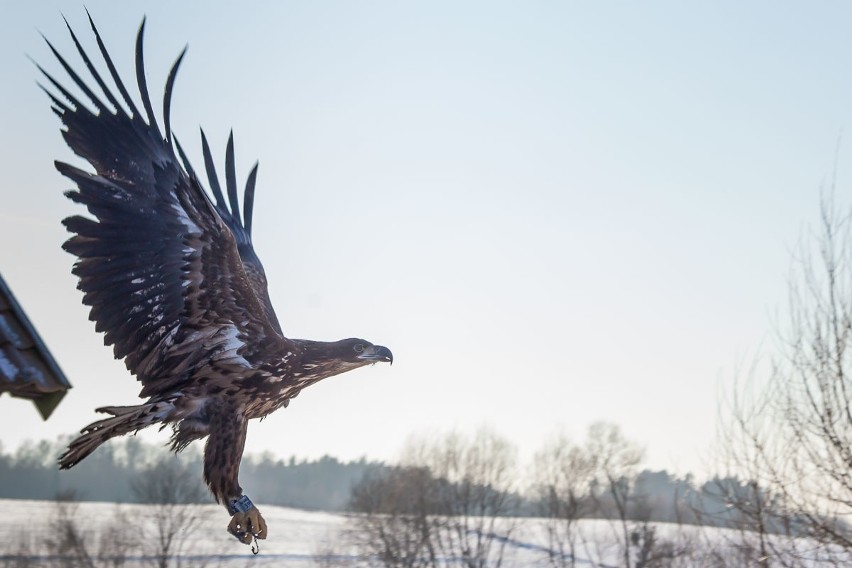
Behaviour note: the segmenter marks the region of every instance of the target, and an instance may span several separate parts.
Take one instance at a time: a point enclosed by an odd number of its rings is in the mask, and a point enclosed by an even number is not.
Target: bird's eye
[[[363,352],[364,348],[365,347],[361,344],[357,344],[354,346],[354,350],[358,353],[359,353]]]

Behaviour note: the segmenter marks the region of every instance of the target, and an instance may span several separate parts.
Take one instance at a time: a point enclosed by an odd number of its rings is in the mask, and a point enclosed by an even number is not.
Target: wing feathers
[[[80,280],[79,288],[84,292],[83,302],[91,307],[90,318],[96,322],[96,330],[106,332],[105,343],[113,345],[116,358],[127,358],[128,369],[134,369],[138,360],[149,355],[151,350],[166,333],[180,325],[184,303],[180,269],[186,263],[181,242],[169,236],[181,233],[179,221],[162,215],[175,199],[153,192],[132,192],[107,179],[87,173],[66,164],[59,164],[60,171],[78,184],[79,191],[68,194],[75,201],[85,205],[98,221],[79,216],[68,217],[63,223],[74,235],[63,245],[64,249],[80,258],[72,271]]]
[[[256,179],[259,163],[256,162],[249,174],[246,185],[244,196],[244,227],[249,236],[251,235],[252,225],[253,209],[255,190]]]
[[[190,177],[196,184],[200,184],[199,179],[192,167],[184,152],[182,147],[179,142],[176,136],[173,139],[182,163],[184,168],[188,173]]]
[[[66,100],[77,110],[91,114],[85,106],[81,104],[79,100],[65,88],[46,71],[41,66],[37,65],[38,69],[51,84],[55,88],[59,91]],[[51,95],[54,103],[59,105],[66,110],[69,108],[55,97]]]
[[[38,87],[48,95],[51,100],[52,104],[51,110],[61,118],[65,112],[71,111],[70,107],[55,96],[43,85],[41,83],[37,83]]]
[[[95,36],[101,54],[107,66],[111,76],[128,108],[133,116],[133,118],[137,118],[139,114],[138,110],[130,97],[126,88],[121,80],[98,31],[91,16],[87,11],[87,16],[92,30]]]
[[[220,212],[223,207],[227,212],[227,208],[224,204],[224,199],[219,182],[209,145],[203,129],[201,129],[202,148],[206,171],[208,178],[208,182],[216,200],[216,205]]]
[[[255,188],[258,165],[254,166],[248,177],[244,197],[244,210],[245,226],[241,220],[236,185],[233,131],[229,136],[226,152],[226,179],[228,195],[228,203],[224,199],[218,181],[209,146],[202,130],[202,144],[210,183],[216,198],[216,208],[220,216],[228,226],[236,241],[245,272],[256,296],[262,305],[265,313],[278,334],[283,335],[268,294],[267,280],[263,266],[253,248],[250,231],[252,223]]]
[[[105,83],[103,79],[94,66],[86,51],[85,51],[67,20],[62,17],[80,56],[84,62],[88,70],[97,83],[109,102],[113,105],[116,113],[124,113],[124,110]]]
[[[237,193],[235,167],[234,146],[233,131],[231,131],[228,140],[226,150],[226,183],[228,194],[231,215],[239,222],[240,217],[239,201]]]
[[[144,16],[137,34],[136,47],[136,76],[138,88],[142,98],[143,106],[146,112],[148,124],[151,130],[156,133],[158,138],[162,138],[152,107],[146,81],[144,65],[144,39],[145,19]]]
[[[213,205],[199,184],[198,179],[171,131],[171,95],[185,49],[174,63],[167,78],[163,100],[164,139],[160,131],[148,91],[143,57],[145,21],[140,27],[136,42],[136,80],[145,114],[141,115],[121,80],[92,19],[88,17],[98,45],[121,102],[106,83],[69,27],[77,52],[113,110],[87,84],[49,42],[48,46],[72,81],[97,109],[95,114],[49,74],[39,67],[49,83],[68,103],[46,90],[64,125],[63,135],[70,148],[94,167],[94,174],[58,161],[57,170],[77,184],[77,189],[65,193],[69,199],[85,206],[92,218],[76,215],[62,221],[72,235],[62,247],[79,258],[72,269],[97,330],[105,333],[104,340],[144,384],[142,397],[176,386],[196,375],[210,375],[207,366],[224,364],[251,365],[246,358],[255,353],[245,338],[252,337],[257,344],[265,344],[271,338],[286,345],[264,289],[257,289],[258,274],[254,264],[244,266],[238,246],[246,232],[228,209],[219,186],[208,145],[202,134],[205,163],[217,204]],[[228,192],[232,207],[238,213],[232,139],[226,161]],[[249,220],[254,190],[254,172],[247,190]]]
[[[74,82],[100,111],[107,109],[101,100],[91,90],[74,71],[46,37],[42,37],[63,68],[68,74]],[[39,67],[40,71],[47,76],[56,87],[61,89],[66,97],[69,97],[66,91],[59,86],[44,70]],[[80,106],[75,101],[75,106]]]
[[[164,124],[167,143],[171,145],[172,141],[172,135],[170,122],[171,110],[171,100],[174,84],[178,70],[188,48],[184,47],[172,67],[168,76],[166,84],[163,105]],[[180,154],[185,165],[188,162],[183,157],[182,152]]]

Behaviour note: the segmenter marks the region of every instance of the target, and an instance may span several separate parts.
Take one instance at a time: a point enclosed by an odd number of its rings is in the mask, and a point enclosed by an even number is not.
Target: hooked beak
[[[360,359],[375,362],[386,362],[393,363],[393,354],[388,348],[378,345],[374,345],[366,348],[358,357]]]

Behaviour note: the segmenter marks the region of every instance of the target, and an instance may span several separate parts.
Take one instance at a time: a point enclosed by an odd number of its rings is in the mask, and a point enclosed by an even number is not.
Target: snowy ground
[[[260,554],[254,557],[249,548],[239,543],[225,532],[228,516],[220,506],[199,506],[200,518],[195,531],[188,537],[178,534],[183,546],[178,552],[185,566],[355,566],[356,553],[343,534],[348,520],[344,515],[305,511],[267,505],[260,506],[269,526],[269,539],[260,542]],[[156,542],[156,525],[153,507],[141,505],[119,505],[111,503],[74,503],[71,510],[89,551],[95,555],[109,556],[128,537],[147,544],[129,548],[129,565],[148,563],[154,550],[149,547]],[[0,566],[14,566],[11,557],[25,555],[37,561],[36,565],[49,564],[51,551],[50,538],[57,538],[53,527],[58,515],[57,503],[45,501],[0,500]],[[676,550],[694,549],[700,552],[682,558],[675,566],[709,566],[708,549],[727,550],[733,555],[741,551],[744,536],[733,531],[661,524],[653,524],[658,541],[666,541]],[[612,567],[625,565],[621,558],[622,550],[617,544],[622,537],[617,526],[607,521],[586,520],[580,523],[577,562],[578,566]],[[522,518],[507,545],[503,565],[509,567],[546,566],[546,541],[541,520]],[[781,545],[819,551],[806,543],[792,543],[788,540]]]
[[[255,557],[247,546],[238,542],[225,531],[229,518],[223,507],[212,505],[198,506],[201,513],[197,527],[187,539],[179,552],[182,557],[209,560],[215,565],[240,566],[252,559],[252,565],[280,565],[280,561],[286,559],[288,566],[315,565],[314,556],[335,550],[339,532],[345,521],[345,516],[319,512],[310,512],[266,505],[260,507],[269,526],[270,538],[260,542],[260,554]],[[50,553],[51,523],[58,515],[56,503],[50,501],[0,500],[0,557],[25,552],[31,555],[44,556]],[[129,526],[133,535],[144,535],[146,542],[156,541],[154,510],[150,506],[86,502],[73,504],[77,509],[74,515],[92,551],[108,550],[110,537],[103,537],[118,524]],[[132,558],[141,561],[154,550],[133,550]]]

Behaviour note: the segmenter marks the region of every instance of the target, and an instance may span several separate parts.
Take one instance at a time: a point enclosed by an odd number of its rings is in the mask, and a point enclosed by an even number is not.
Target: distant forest
[[[59,471],[56,464],[57,457],[67,444],[67,440],[36,442],[22,445],[14,452],[6,452],[0,445],[0,498],[48,500],[71,497],[75,500],[129,503],[140,502],[139,492],[134,490],[134,484],[157,469],[177,462],[191,483],[197,482],[202,503],[213,502],[203,485],[200,448],[191,448],[176,457],[161,446],[130,437],[107,443],[71,470]],[[366,479],[386,476],[398,467],[363,458],[355,461],[344,462],[328,455],[315,460],[279,459],[267,454],[257,455],[247,454],[241,463],[240,482],[255,502],[305,509],[337,512],[349,510],[353,489]],[[696,486],[692,477],[678,478],[665,471],[641,470],[628,485],[629,515],[633,519],[703,524],[726,525],[728,508],[718,489],[723,486],[738,493],[747,486],[734,478],[714,479]],[[589,517],[614,518],[618,516],[617,508],[602,490],[599,495],[592,487],[583,496],[577,495],[579,502],[594,500],[596,507],[582,507]],[[517,507],[513,507],[512,514],[537,515],[542,511],[532,496],[516,495]]]
[[[204,490],[198,494],[208,494],[203,486],[200,448],[190,448],[176,457],[160,445],[143,442],[137,438],[129,438],[108,442],[72,469],[64,471],[58,469],[57,458],[67,444],[65,440],[36,442],[22,445],[14,452],[6,452],[0,445],[0,498],[47,500],[72,496],[75,500],[131,503],[140,501],[132,484],[166,462],[179,461],[182,468]],[[385,465],[363,459],[346,463],[328,455],[316,460],[278,459],[264,453],[263,455],[245,455],[241,465],[240,481],[256,502],[313,510],[342,511],[347,507],[352,486],[358,482],[368,470],[380,470]]]

